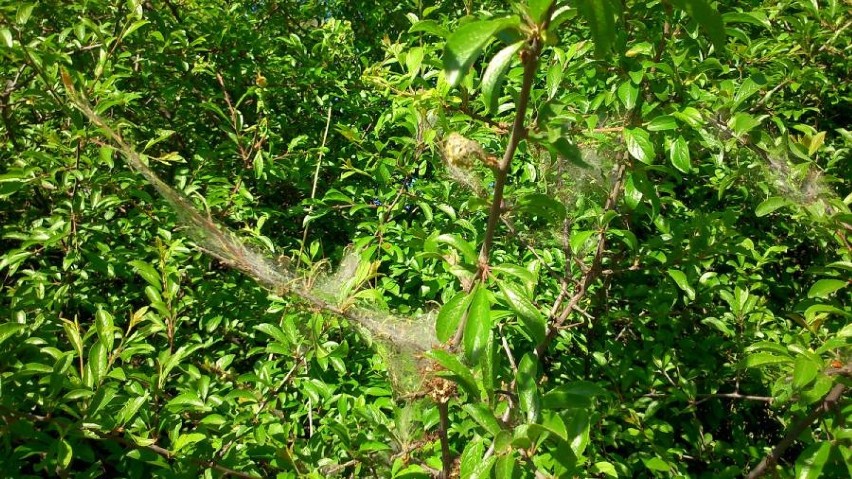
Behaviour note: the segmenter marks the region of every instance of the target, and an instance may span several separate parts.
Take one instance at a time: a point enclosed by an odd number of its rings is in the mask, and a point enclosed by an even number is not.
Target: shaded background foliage
[[[377,270],[358,294],[377,306],[412,315],[446,305],[470,284],[494,186],[487,167],[458,172],[447,167],[440,143],[453,130],[478,141],[488,153],[501,156],[523,73],[517,62],[507,70],[495,112],[483,105],[482,75],[501,45],[491,44],[458,89],[450,89],[441,72],[446,36],[503,5],[465,2],[201,2],[154,1],[2,2],[2,197],[0,366],[1,468],[26,477],[49,475],[91,477],[346,476],[423,477],[442,469],[437,408],[428,400],[407,401],[393,394],[386,360],[345,322],[289,298],[270,297],[247,278],[204,256],[183,234],[173,211],[133,174],[66,98],[58,70],[67,69],[83,93],[144,153],[161,176],[249,243],[314,277],[342,258],[348,245]],[[781,0],[718,5],[726,24],[727,53],[717,52],[694,18],[660,2],[626,2],[608,49],[578,16],[559,27],[553,46],[544,50],[532,95],[528,137],[509,176],[506,219],[491,255],[496,274],[487,295],[496,327],[488,340],[496,366],[464,358],[483,395],[464,388],[451,404],[449,438],[463,476],[485,463],[500,477],[563,476],[737,476],[752,466],[843,376],[825,374],[849,362],[849,118],[848,3]],[[574,289],[595,262],[600,275],[571,316],[578,326],[560,332],[539,365],[526,370],[521,359],[535,347],[507,287],[523,291],[543,319],[565,284]],[[784,457],[785,475],[807,476],[812,463],[828,477],[843,477],[848,461],[848,403],[816,424]],[[515,414],[496,422],[524,389],[510,390],[525,373],[542,392],[568,391],[568,402],[526,422]],[[531,424],[550,431],[533,437]]]

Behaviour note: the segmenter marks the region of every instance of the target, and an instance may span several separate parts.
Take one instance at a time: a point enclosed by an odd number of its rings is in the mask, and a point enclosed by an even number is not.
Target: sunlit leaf
[[[523,356],[518,366],[517,375],[515,379],[517,386],[520,405],[521,410],[526,413],[526,420],[531,423],[536,421],[539,415],[540,409],[540,398],[537,386],[538,370],[538,360],[532,354],[528,353]]]
[[[441,307],[436,320],[436,327],[437,339],[442,342],[450,340],[456,333],[458,326],[470,303],[472,296],[464,291],[460,291]]]
[[[715,8],[711,7],[707,0],[672,0],[672,3],[679,8],[685,10],[694,20],[700,24],[712,41],[717,51],[724,52],[727,39],[724,24],[721,16]]]
[[[517,42],[504,48],[493,57],[482,76],[482,97],[487,109],[492,112],[497,110],[500,93],[506,70],[517,56],[518,51],[523,47],[524,42]]]
[[[617,0],[578,0],[576,4],[579,11],[589,24],[595,45],[595,49],[597,57],[602,57],[611,51],[615,41],[616,31],[616,19],[620,16],[622,8],[620,4]]]
[[[544,18],[544,16],[548,11],[554,0],[527,0],[527,6],[528,10],[533,21],[540,23]]]
[[[484,287],[480,286],[473,290],[464,331],[464,337],[465,355],[471,363],[477,364],[488,340],[490,331],[492,326],[492,322],[489,296],[487,291]]]
[[[681,135],[676,140],[671,143],[670,150],[670,159],[673,166],[680,171],[684,173],[689,173],[691,170],[691,164],[689,146],[687,142]]]
[[[655,153],[653,145],[647,132],[640,128],[625,128],[623,132],[628,151],[632,157],[641,162],[649,165],[654,163]]]
[[[848,285],[847,281],[836,279],[820,279],[808,290],[808,298],[817,298],[815,297],[824,298],[841,289]]]
[[[458,85],[462,78],[468,71],[489,41],[501,30],[519,24],[519,20],[516,16],[497,19],[473,21],[460,27],[448,36],[444,51],[443,63],[447,81],[452,87]]]
[[[761,217],[768,215],[776,210],[786,206],[791,205],[789,201],[781,197],[770,197],[759,204],[755,210],[756,216]]]

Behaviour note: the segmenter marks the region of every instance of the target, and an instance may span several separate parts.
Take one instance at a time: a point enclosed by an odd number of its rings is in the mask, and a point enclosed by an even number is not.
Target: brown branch
[[[327,113],[326,123],[323,135],[320,149],[317,155],[317,161],[314,173],[311,194],[311,200],[315,200],[321,167],[324,156],[326,143],[329,131],[332,115],[332,107],[330,104]],[[301,262],[309,232],[310,222],[305,222],[299,253],[299,259]],[[313,211],[313,203],[308,208],[305,218],[309,217]]]
[[[535,354],[539,358],[543,356],[549,346],[560,330],[564,328],[569,315],[578,308],[578,304],[585,296],[590,286],[601,274],[601,265],[606,246],[606,237],[607,225],[600,228],[599,237],[594,257],[591,266],[586,270],[577,286],[577,288],[560,315],[550,326],[545,338],[536,348]],[[627,167],[626,162],[621,162],[618,167],[613,185],[605,204],[604,210],[608,211],[614,208],[621,193]]]
[[[538,55],[541,49],[539,42],[535,41],[524,63],[524,73],[522,86],[509,142],[502,159],[495,170],[495,181],[493,197],[488,219],[484,241],[480,251],[479,262],[479,276],[485,278],[487,274],[489,256],[495,233],[502,211],[504,190],[512,160],[525,130],[524,123],[532,86],[538,64]]]
[[[221,74],[217,72],[216,74],[216,78],[219,84],[231,118],[232,126],[234,130],[235,140],[236,145],[244,164],[248,165],[251,163],[250,154],[251,152],[246,150],[242,143],[243,138],[241,134],[241,130],[236,109],[232,102],[223,78]]]
[[[770,403],[774,401],[773,397],[766,396],[748,395],[737,393],[708,393],[706,394],[698,394],[697,397],[702,398],[700,401],[695,402],[696,405],[711,399],[718,398],[733,399],[754,401]],[[664,393],[647,393],[642,395],[642,397],[651,398],[667,398],[672,396]]]
[[[437,401],[437,405],[440,418],[440,424],[439,433],[441,445],[442,457],[442,464],[443,470],[441,476],[442,479],[450,479],[452,470],[452,464],[453,462],[448,440],[449,419],[448,416],[448,403],[445,401]]]
[[[521,140],[526,137],[527,131],[524,125],[532,87],[538,67],[538,58],[544,46],[543,41],[539,36],[533,36],[529,41],[529,45],[521,51],[521,57],[524,68],[522,85],[517,104],[517,108],[508,145],[500,162],[493,168],[495,173],[494,191],[486,227],[485,236],[479,255],[477,277],[484,282],[488,276],[489,266],[489,257],[496,229],[503,212],[503,198],[504,190],[513,157]],[[449,343],[452,349],[460,343],[467,320],[467,311],[460,320],[456,333]],[[540,31],[546,31],[557,3],[553,2],[540,26]]]
[[[544,45],[543,40],[537,35],[531,38],[527,47],[521,51],[521,56],[524,67],[524,72],[522,84],[517,104],[517,109],[512,127],[510,139],[502,159],[495,169],[495,180],[493,197],[486,228],[485,237],[480,251],[478,276],[483,279],[487,278],[489,256],[495,233],[503,208],[503,194],[513,157],[522,138],[526,137],[525,119],[530,97],[532,86],[538,67],[538,61]],[[557,2],[553,2],[539,27],[539,31],[546,31],[548,27]]]
[[[747,474],[746,479],[755,479],[769,472],[779,461],[782,455],[795,441],[799,436],[824,414],[836,407],[843,394],[845,389],[845,385],[841,383],[837,383],[824,398],[822,402],[812,411],[789,429],[783,438],[759,464]]]

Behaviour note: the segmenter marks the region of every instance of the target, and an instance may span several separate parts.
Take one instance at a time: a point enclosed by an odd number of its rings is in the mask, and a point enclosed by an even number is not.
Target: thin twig
[[[484,240],[480,251],[478,276],[483,278],[487,277],[489,257],[497,225],[502,214],[504,190],[512,160],[525,130],[524,123],[532,86],[538,65],[538,56],[542,47],[538,40],[534,40],[524,64],[524,73],[522,86],[519,96],[516,113],[509,142],[503,157],[495,171],[495,180],[493,197],[488,219]]]
[[[316,167],[314,173],[311,194],[311,198],[312,202],[316,197],[316,193],[318,184],[318,180],[325,149],[328,134],[330,126],[332,111],[332,105],[329,105],[327,115],[327,119],[324,131],[320,150],[318,154]],[[303,233],[299,254],[300,261],[304,250],[309,230],[309,221],[305,223]],[[306,214],[306,218],[309,217],[313,210],[313,203],[310,203]]]
[[[705,394],[698,394],[696,397],[703,398],[695,403],[696,405],[715,398],[719,398],[743,400],[763,402],[770,403],[774,401],[773,397],[766,396],[748,395],[737,393],[709,393]],[[651,398],[667,398],[672,396],[664,393],[647,393],[642,395],[642,397]]]
[[[560,315],[549,327],[546,337],[536,348],[535,354],[539,358],[543,356],[552,341],[561,329],[565,329],[565,323],[571,312],[577,308],[579,303],[585,296],[592,283],[597,279],[601,272],[600,267],[606,247],[606,237],[607,225],[601,228],[595,254],[590,267],[586,270],[581,279],[574,294],[570,299]],[[621,193],[627,166],[623,161],[618,167],[616,177],[604,207],[605,212],[614,208]]]
[[[755,468],[750,471],[746,477],[748,479],[755,479],[765,474],[777,465],[782,455],[806,429],[823,415],[837,406],[837,404],[841,398],[845,389],[845,385],[841,383],[837,383],[824,398],[822,402],[812,411],[789,429],[783,438],[772,450]]]

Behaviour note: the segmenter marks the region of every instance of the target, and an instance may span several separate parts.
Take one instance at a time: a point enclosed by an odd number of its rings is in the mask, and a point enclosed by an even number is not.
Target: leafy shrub
[[[850,297],[849,122],[849,5],[835,1],[527,1],[507,8],[497,2],[434,2],[156,2],[95,0],[86,2],[0,3],[2,147],[0,269],[3,273],[0,333],[0,468],[19,477],[301,477],[466,477],[756,477],[772,470],[784,477],[842,477],[849,472]]]

